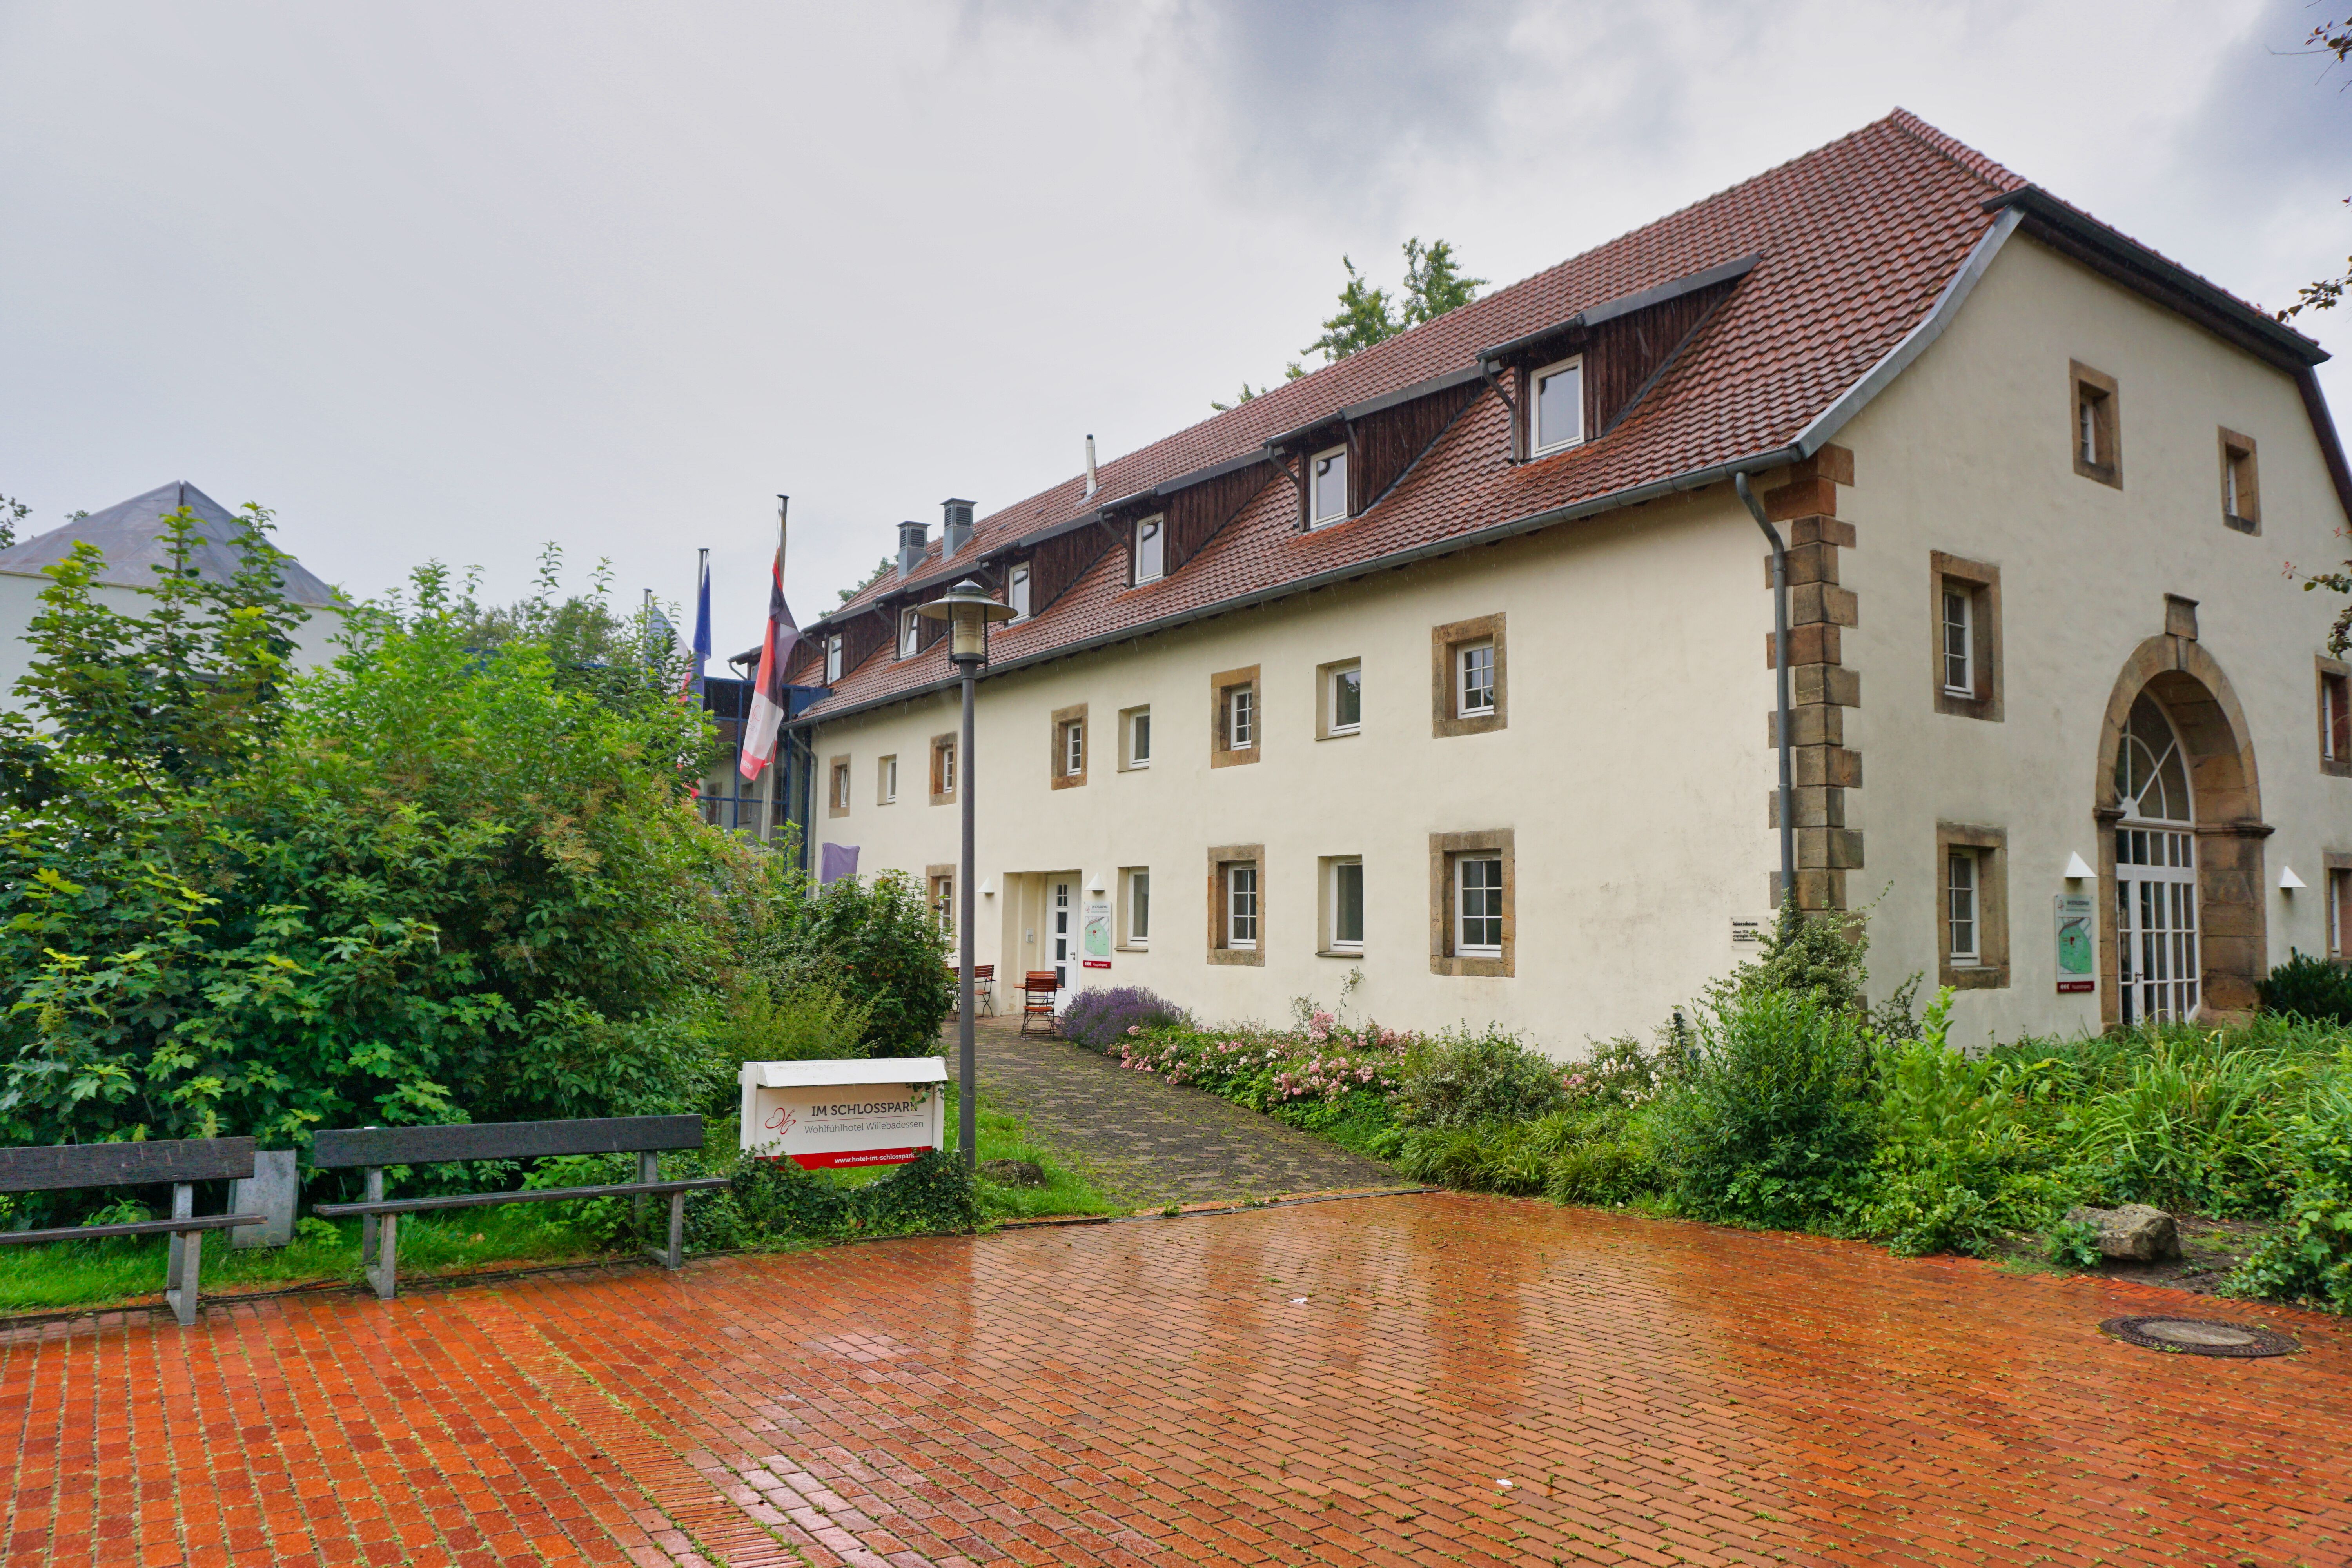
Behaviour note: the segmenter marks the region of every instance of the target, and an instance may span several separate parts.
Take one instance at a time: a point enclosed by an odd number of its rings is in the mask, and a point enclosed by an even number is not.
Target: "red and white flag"
[[[745,724],[739,767],[743,779],[755,782],[772,758],[779,732],[788,710],[784,671],[800,635],[785,600],[782,581],[785,557],[784,510],[780,496],[779,542],[772,568],[771,600],[752,700]]]

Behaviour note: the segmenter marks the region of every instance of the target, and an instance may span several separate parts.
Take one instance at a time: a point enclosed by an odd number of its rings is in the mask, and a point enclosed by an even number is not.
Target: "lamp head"
[[[991,597],[977,581],[966,579],[948,589],[940,598],[919,607],[917,614],[925,619],[948,621],[950,629],[950,656],[958,665],[985,663],[988,625],[1013,618],[1013,608]]]

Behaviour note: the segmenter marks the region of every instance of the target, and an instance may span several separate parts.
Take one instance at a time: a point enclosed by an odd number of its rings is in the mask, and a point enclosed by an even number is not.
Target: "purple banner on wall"
[[[821,845],[819,873],[820,886],[842,878],[854,878],[856,874],[859,847],[825,843]]]

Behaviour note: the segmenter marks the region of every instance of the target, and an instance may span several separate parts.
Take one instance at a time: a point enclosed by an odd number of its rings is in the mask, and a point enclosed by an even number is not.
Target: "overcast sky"
[[[1116,455],[1194,422],[1244,378],[1262,384],[1317,334],[1347,255],[1390,284],[1406,236],[1448,238],[1479,276],[1511,281],[1903,106],[2240,294],[2273,308],[2352,252],[2347,73],[2298,50],[2318,13],[2296,0],[1951,5],[1494,0],[1248,5],[1231,0],[777,5],[89,4],[0,0],[0,490],[32,503],[36,529],[175,479],[278,511],[282,545],[356,595],[383,592],[426,557],[481,568],[493,595],[520,594],[543,541],[563,544],[576,582],[609,556],[622,593],[687,598],[698,545],[712,548],[721,657],[755,638],[777,491],[793,496],[790,595],[805,621],[950,494],[994,509],[1075,472],[1087,431]],[[2330,347],[2352,345],[2351,308],[2304,321]],[[2352,414],[2352,370],[2322,370],[2341,419]]]

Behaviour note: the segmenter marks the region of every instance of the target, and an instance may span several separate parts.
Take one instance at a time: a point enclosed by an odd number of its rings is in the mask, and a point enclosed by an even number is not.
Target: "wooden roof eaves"
[[[1521,356],[1530,350],[1561,335],[1593,326],[1716,285],[1742,278],[1760,261],[1762,253],[1754,253],[1708,268],[1604,301],[1549,325],[1481,351],[1477,357],[1481,365],[1496,364]]]

